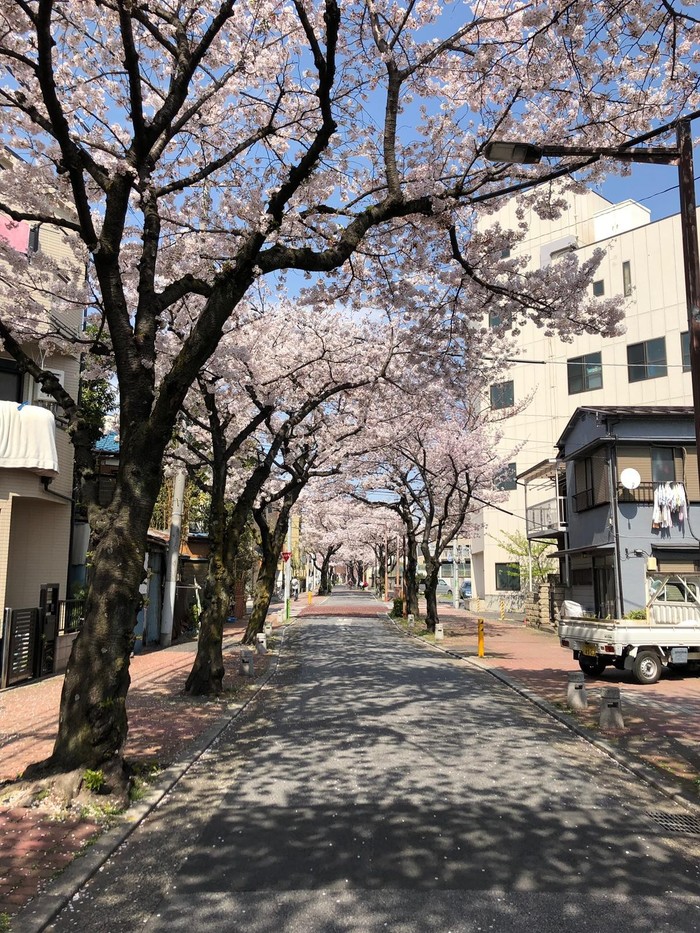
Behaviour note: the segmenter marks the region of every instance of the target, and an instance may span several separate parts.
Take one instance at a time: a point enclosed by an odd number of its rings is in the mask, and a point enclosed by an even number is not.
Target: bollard
[[[568,675],[567,692],[566,697],[568,707],[573,710],[578,710],[588,708],[588,699],[586,690],[584,674],[581,672],[570,672]]]
[[[500,601],[500,621],[504,621],[505,619],[505,602],[502,598]]]
[[[311,590],[309,590],[308,593],[308,604],[311,605],[313,595]]]
[[[413,625],[415,621],[415,617],[413,613],[409,613],[407,617],[407,621],[409,625]]]
[[[605,687],[601,692],[599,725],[602,730],[619,730],[624,729],[624,723],[621,710],[621,704],[620,691],[618,687]]]
[[[485,656],[484,637],[484,619],[480,617],[477,621],[477,653],[478,657],[482,658]]]
[[[254,658],[252,654],[246,651],[241,653],[241,671],[243,675],[253,677],[254,675]]]
[[[270,621],[266,621],[264,625],[264,633],[266,637],[271,636],[272,634],[272,624]]]
[[[265,654],[267,651],[267,641],[265,633],[258,633],[256,636],[256,649],[259,654]]]
[[[438,622],[435,626],[435,641],[444,639],[444,632],[443,623]]]

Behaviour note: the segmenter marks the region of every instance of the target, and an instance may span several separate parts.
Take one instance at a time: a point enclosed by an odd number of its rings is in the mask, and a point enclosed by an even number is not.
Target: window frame
[[[593,297],[604,297],[605,293],[605,280],[603,279],[593,280],[592,287]]]
[[[668,376],[668,366],[665,336],[650,339],[627,345],[627,357],[628,379],[629,383],[635,383]],[[657,361],[655,357],[650,357],[649,350],[657,345],[663,349],[663,362]],[[634,362],[631,358],[631,351],[642,350],[642,359]]]
[[[629,260],[628,260],[622,262],[623,293],[624,298],[632,295],[631,263]]]
[[[567,360],[567,386],[569,395],[578,394],[589,391],[595,391],[603,388],[602,352],[596,351]],[[576,367],[579,371],[581,388],[572,388],[572,383],[576,373]],[[599,373],[600,385],[591,385],[591,378],[595,368]]]
[[[521,589],[521,571],[520,564],[516,561],[510,561],[508,562],[496,562],[494,566],[495,580],[495,588],[497,592],[519,592]],[[518,585],[501,585],[510,582],[511,580]]]
[[[490,407],[494,410],[501,410],[514,407],[514,383],[513,379],[491,384],[489,396],[490,398]],[[510,398],[510,401],[503,401],[504,397]]]
[[[496,488],[503,491],[512,491],[517,489],[517,465],[515,461],[507,464],[498,474],[496,484]]]
[[[690,335],[689,331],[680,332],[681,358],[682,372],[691,372],[690,351]]]

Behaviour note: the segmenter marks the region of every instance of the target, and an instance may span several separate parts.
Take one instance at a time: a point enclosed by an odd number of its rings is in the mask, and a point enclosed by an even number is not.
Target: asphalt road
[[[511,931],[700,931],[700,819],[639,782],[595,749],[488,675],[403,637],[389,624],[378,619],[372,597],[357,593],[352,603],[369,617],[331,616],[337,610],[347,613],[348,595],[327,602],[329,616],[297,621],[290,630],[279,675],[240,716],[50,927],[52,931],[180,933],[260,933],[328,931],[333,933]]]

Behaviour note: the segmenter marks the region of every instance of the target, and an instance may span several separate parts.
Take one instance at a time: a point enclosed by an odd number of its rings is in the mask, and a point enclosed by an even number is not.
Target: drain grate
[[[700,818],[698,817],[681,814],[674,814],[661,811],[648,811],[647,816],[655,822],[671,832],[686,834],[693,834],[700,835]]]

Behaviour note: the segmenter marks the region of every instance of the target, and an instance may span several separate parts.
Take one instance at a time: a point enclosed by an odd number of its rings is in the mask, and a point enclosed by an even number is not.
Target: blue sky
[[[628,199],[636,200],[652,211],[652,220],[657,220],[679,211],[678,180],[678,171],[676,166],[652,165],[634,165],[630,176],[623,178],[614,175],[600,187],[600,193],[609,200],[616,203]],[[700,198],[697,176],[700,172],[700,151],[695,149],[696,201]]]

